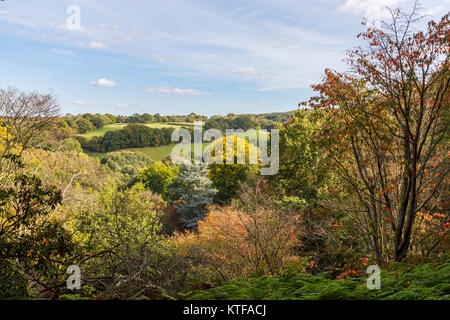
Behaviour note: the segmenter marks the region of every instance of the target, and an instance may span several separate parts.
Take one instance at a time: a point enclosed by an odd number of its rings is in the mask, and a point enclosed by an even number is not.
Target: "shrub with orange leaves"
[[[424,257],[429,258],[432,256],[440,256],[448,251],[448,247],[450,243],[450,217],[448,213],[433,212],[427,213],[418,211],[416,216],[417,222],[416,232],[415,234],[417,246],[412,247],[417,251],[416,254],[421,253]]]
[[[224,207],[212,207],[204,220],[199,222],[197,232],[193,232],[175,235],[174,239],[181,254],[188,256],[201,265],[215,271],[224,280],[246,277],[257,274],[277,274],[293,257],[292,249],[299,244],[296,234],[297,222],[289,212],[276,209],[266,202],[258,202],[258,195],[245,195],[241,204]]]

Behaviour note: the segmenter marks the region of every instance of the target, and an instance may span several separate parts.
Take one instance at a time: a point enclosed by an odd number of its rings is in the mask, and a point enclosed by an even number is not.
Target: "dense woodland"
[[[196,114],[168,116],[146,114],[129,116],[90,114],[60,116],[58,103],[51,95],[10,89],[0,89],[0,299],[373,299],[450,299],[450,287],[449,134],[450,112],[449,97],[449,14],[436,22],[430,21],[422,31],[417,16],[392,10],[392,19],[377,25],[366,26],[358,39],[365,44],[347,51],[348,70],[343,73],[327,69],[321,82],[313,86],[316,95],[293,112],[253,115],[201,116]],[[154,123],[177,123],[189,129],[194,121],[203,121],[205,129],[278,129],[280,138],[280,168],[275,176],[260,176],[261,164],[173,164],[170,160],[156,161],[143,154],[121,149],[168,145],[173,128],[152,128],[144,125]],[[382,269],[382,289],[370,290],[366,287],[367,267],[375,264]],[[82,276],[81,289],[67,289],[67,267],[79,265]],[[127,124],[119,130],[88,139],[80,135],[117,123]],[[85,152],[108,152],[99,159]],[[254,146],[244,140],[246,156]],[[225,138],[216,140],[213,145],[230,142]],[[237,145],[239,137],[230,140]]]

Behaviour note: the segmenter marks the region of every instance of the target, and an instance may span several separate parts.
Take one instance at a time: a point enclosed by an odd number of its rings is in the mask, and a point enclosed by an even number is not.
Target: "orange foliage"
[[[295,234],[297,222],[290,214],[259,206],[244,210],[230,206],[225,208],[213,207],[204,221],[200,221],[197,232],[175,235],[175,241],[182,254],[192,257],[203,264],[213,268],[217,272],[226,280],[258,274],[277,274],[287,261],[292,260],[292,248],[299,244]]]

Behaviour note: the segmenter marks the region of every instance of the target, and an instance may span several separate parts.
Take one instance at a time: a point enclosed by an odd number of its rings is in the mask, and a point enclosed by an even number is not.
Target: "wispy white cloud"
[[[183,89],[168,87],[152,87],[145,90],[144,89],[145,92],[154,93],[161,93],[171,95],[193,96],[199,96],[209,95],[213,94],[209,92],[204,92],[194,89]]]
[[[237,67],[239,68],[234,68],[232,69],[232,73],[237,74],[243,76],[254,77],[259,75],[259,72],[254,69],[255,68],[249,67]]]
[[[89,43],[88,47],[92,49],[96,49],[105,50],[109,49],[109,46],[105,43],[98,41],[97,41],[94,40]]]
[[[159,63],[164,63],[172,60],[173,58],[169,56],[163,56],[156,54],[154,54],[150,57],[155,60]]]
[[[443,5],[440,5],[429,9],[424,12],[425,15],[430,15],[432,16],[438,13],[439,13],[443,12],[445,8],[444,7]]]
[[[70,50],[54,48],[55,49],[52,49],[48,50],[48,52],[59,55],[68,56],[74,56],[76,55],[74,51]]]
[[[23,27],[27,28],[31,30],[39,30],[42,25],[38,25],[40,24],[34,22],[30,19],[19,17],[16,15],[9,12],[4,12],[5,13],[4,15],[0,15],[0,18],[5,22],[11,26],[16,27]]]
[[[117,85],[118,84],[114,81],[109,80],[105,78],[101,78],[99,79],[91,82],[91,86],[104,87],[113,87]]]
[[[398,7],[401,3],[407,0],[346,0],[346,3],[341,6],[336,10],[339,12],[343,12],[352,14],[357,15],[365,15],[363,16],[370,20],[375,20],[385,18],[389,16],[389,12],[386,7],[393,8]]]
[[[81,100],[78,100],[73,102],[74,105],[85,106],[89,106],[89,104]]]

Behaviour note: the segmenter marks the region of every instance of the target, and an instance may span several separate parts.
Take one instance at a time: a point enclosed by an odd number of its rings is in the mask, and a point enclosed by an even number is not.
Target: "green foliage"
[[[93,254],[93,258],[87,261],[84,276],[91,278],[95,291],[105,297],[112,298],[132,299],[144,295],[150,298],[157,298],[172,285],[178,285],[179,277],[183,278],[183,271],[175,268],[184,266],[178,261],[174,262],[173,247],[168,239],[161,232],[162,201],[159,197],[144,189],[143,184],[136,184],[132,188],[121,191],[111,184],[101,193],[101,207],[99,211],[87,212],[78,217],[77,236],[85,240],[86,247]]]
[[[138,148],[150,146],[157,146],[171,144],[171,134],[174,129],[169,127],[153,128],[144,125],[134,124],[130,124],[119,130],[112,131],[108,131],[101,137],[95,136],[88,140],[82,137],[78,139],[85,150],[93,152],[109,152],[127,148]]]
[[[91,123],[96,127],[94,128],[100,128],[104,126],[107,122],[107,120],[103,116],[99,115],[95,115],[90,118]]]
[[[59,296],[59,300],[89,300],[89,297],[85,297],[81,296],[78,294],[63,294]]]
[[[118,151],[120,152],[109,153],[104,156],[100,159],[100,163],[108,168],[114,172],[120,173],[123,177],[122,178],[123,182],[128,181],[137,176],[142,169],[152,164],[152,161],[150,157],[142,153],[139,153],[127,151]]]
[[[305,199],[308,203],[315,202],[318,196],[319,191],[324,185],[327,180],[327,173],[326,168],[321,160],[321,146],[317,138],[321,121],[324,115],[320,112],[301,109],[297,111],[285,126],[280,127],[280,165],[278,174],[272,177],[271,180],[274,190],[282,196],[295,196],[301,199]]]
[[[91,131],[95,129],[95,126],[88,120],[84,118],[83,118],[76,120],[76,124],[79,133],[85,133]]]
[[[76,134],[76,130],[70,127],[67,122],[63,119],[59,118],[54,118],[42,128],[42,131],[37,135],[32,137],[26,145],[28,147],[36,147],[41,148],[47,150],[53,150],[66,147],[68,141],[66,141]],[[69,142],[72,144],[74,142]]]
[[[439,299],[446,300],[450,299],[450,259],[439,265],[428,264],[417,267],[399,265],[389,272],[381,271],[381,289],[368,290],[366,283],[367,276],[362,269],[359,276],[351,279],[330,280],[326,278],[324,274],[314,276],[305,273],[291,272],[275,277],[266,276],[242,280],[231,281],[206,291],[193,291],[183,297],[187,299],[198,299],[263,300],[267,299],[274,300],[322,300],[361,299],[394,300],[403,299],[408,300]]]
[[[0,190],[0,299],[15,298],[28,298],[32,294],[29,287],[29,280],[48,284],[58,282],[65,270],[58,261],[63,261],[69,255],[73,253],[73,245],[71,236],[60,223],[49,220],[49,216],[61,202],[61,194],[53,187],[45,187],[39,178],[22,174],[17,174],[10,177],[10,184]]]
[[[209,171],[206,164],[200,164],[184,163],[179,166],[180,172],[168,190],[172,193],[172,198],[180,202],[176,206],[177,211],[180,215],[180,223],[183,228],[192,229],[196,229],[198,221],[204,218],[206,211],[205,206],[211,203],[215,194],[217,193],[217,190],[213,189],[211,180],[207,178]]]
[[[206,121],[205,122],[205,129],[209,129],[211,128],[218,129],[223,132],[227,129],[240,129],[247,130],[251,128],[256,129],[270,129],[274,128],[277,123],[281,123],[287,121],[289,117],[292,112],[282,112],[278,113],[256,114],[240,114],[242,115],[229,114],[226,116],[213,116]]]
[[[80,143],[83,149],[88,151],[95,152],[102,152],[106,151],[104,146],[103,143],[103,138],[101,137],[95,136],[88,140],[85,138],[81,136],[77,136],[76,138]]]
[[[71,198],[72,193],[71,189],[80,187],[87,191],[90,188],[99,189],[105,178],[105,170],[99,166],[96,160],[85,154],[71,151],[63,152],[52,152],[40,149],[26,149],[22,155],[23,160],[26,165],[25,169],[28,174],[34,174],[40,178],[45,186],[54,186],[61,190],[65,190],[65,196]],[[67,205],[69,199],[65,198],[64,204]],[[76,192],[80,193],[81,189]]]
[[[210,173],[209,177],[213,183],[213,187],[218,190],[218,192],[214,199],[215,202],[221,204],[229,203],[238,193],[240,188],[239,184],[247,180],[250,174],[250,166],[245,165],[229,164],[231,165],[212,164],[210,167]]]
[[[130,116],[116,116],[109,114],[102,115],[98,114],[92,114],[88,113],[75,116],[68,114],[63,118],[70,128],[74,130],[78,133],[87,135],[98,133],[102,135],[110,129],[115,127],[109,124],[153,124],[156,122],[167,124],[166,126],[178,126],[182,125],[187,126],[191,125],[195,121],[204,121],[206,129],[215,128],[225,132],[226,129],[241,129],[245,130],[252,128],[273,129],[277,123],[285,122],[293,112],[280,112],[278,113],[256,114],[244,114],[240,115],[230,114],[226,116],[214,116],[210,118],[192,113],[188,115],[180,115],[162,116],[159,114],[151,115],[147,113],[141,114],[134,114]],[[102,130],[105,126],[109,126],[108,130]]]
[[[213,187],[218,190],[218,191],[214,198],[214,201],[219,204],[226,204],[230,203],[232,199],[236,197],[239,192],[242,183],[249,182],[258,174],[258,164],[249,164],[249,153],[258,153],[256,147],[247,140],[242,139],[238,137],[224,137],[213,142],[212,146],[213,150],[212,159],[221,159],[223,163],[213,163],[209,165],[209,177],[213,183]],[[233,164],[227,163],[227,145],[233,146]],[[238,157],[240,157],[245,155],[245,164],[238,164]],[[220,150],[220,144],[222,144],[222,150]]]
[[[236,129],[240,128],[246,130],[249,128],[262,128],[267,129],[274,128],[275,124],[285,122],[293,112],[274,112],[276,113],[254,114],[239,114],[241,115],[229,114],[226,116],[213,116],[208,119],[208,117],[191,113],[187,115],[177,115],[163,116],[158,113],[152,115],[147,113],[141,114],[135,114],[128,116],[121,115],[117,116],[109,114],[102,115],[98,114],[93,115],[88,113],[75,116],[68,114],[63,118],[69,123],[69,126],[77,130],[77,121],[81,119],[87,119],[95,128],[99,128],[111,123],[144,124],[159,122],[167,123],[169,122],[179,124],[193,123],[195,121],[202,121],[206,123],[207,129],[214,128],[224,131],[226,129]]]
[[[173,182],[177,175],[178,171],[178,167],[171,165],[167,165],[161,162],[155,162],[147,167],[147,168],[141,171],[136,180],[144,185],[146,189],[159,194],[166,200],[169,200],[170,197],[167,189],[169,185]]]
[[[67,138],[61,142],[61,151],[67,151],[82,152],[82,148],[80,142],[77,140],[73,138]]]
[[[88,113],[75,116],[68,114],[63,118],[67,125],[78,133],[84,134],[91,131],[104,127],[104,126],[115,122],[116,117],[112,115],[108,114],[104,115],[98,114],[93,114]]]

